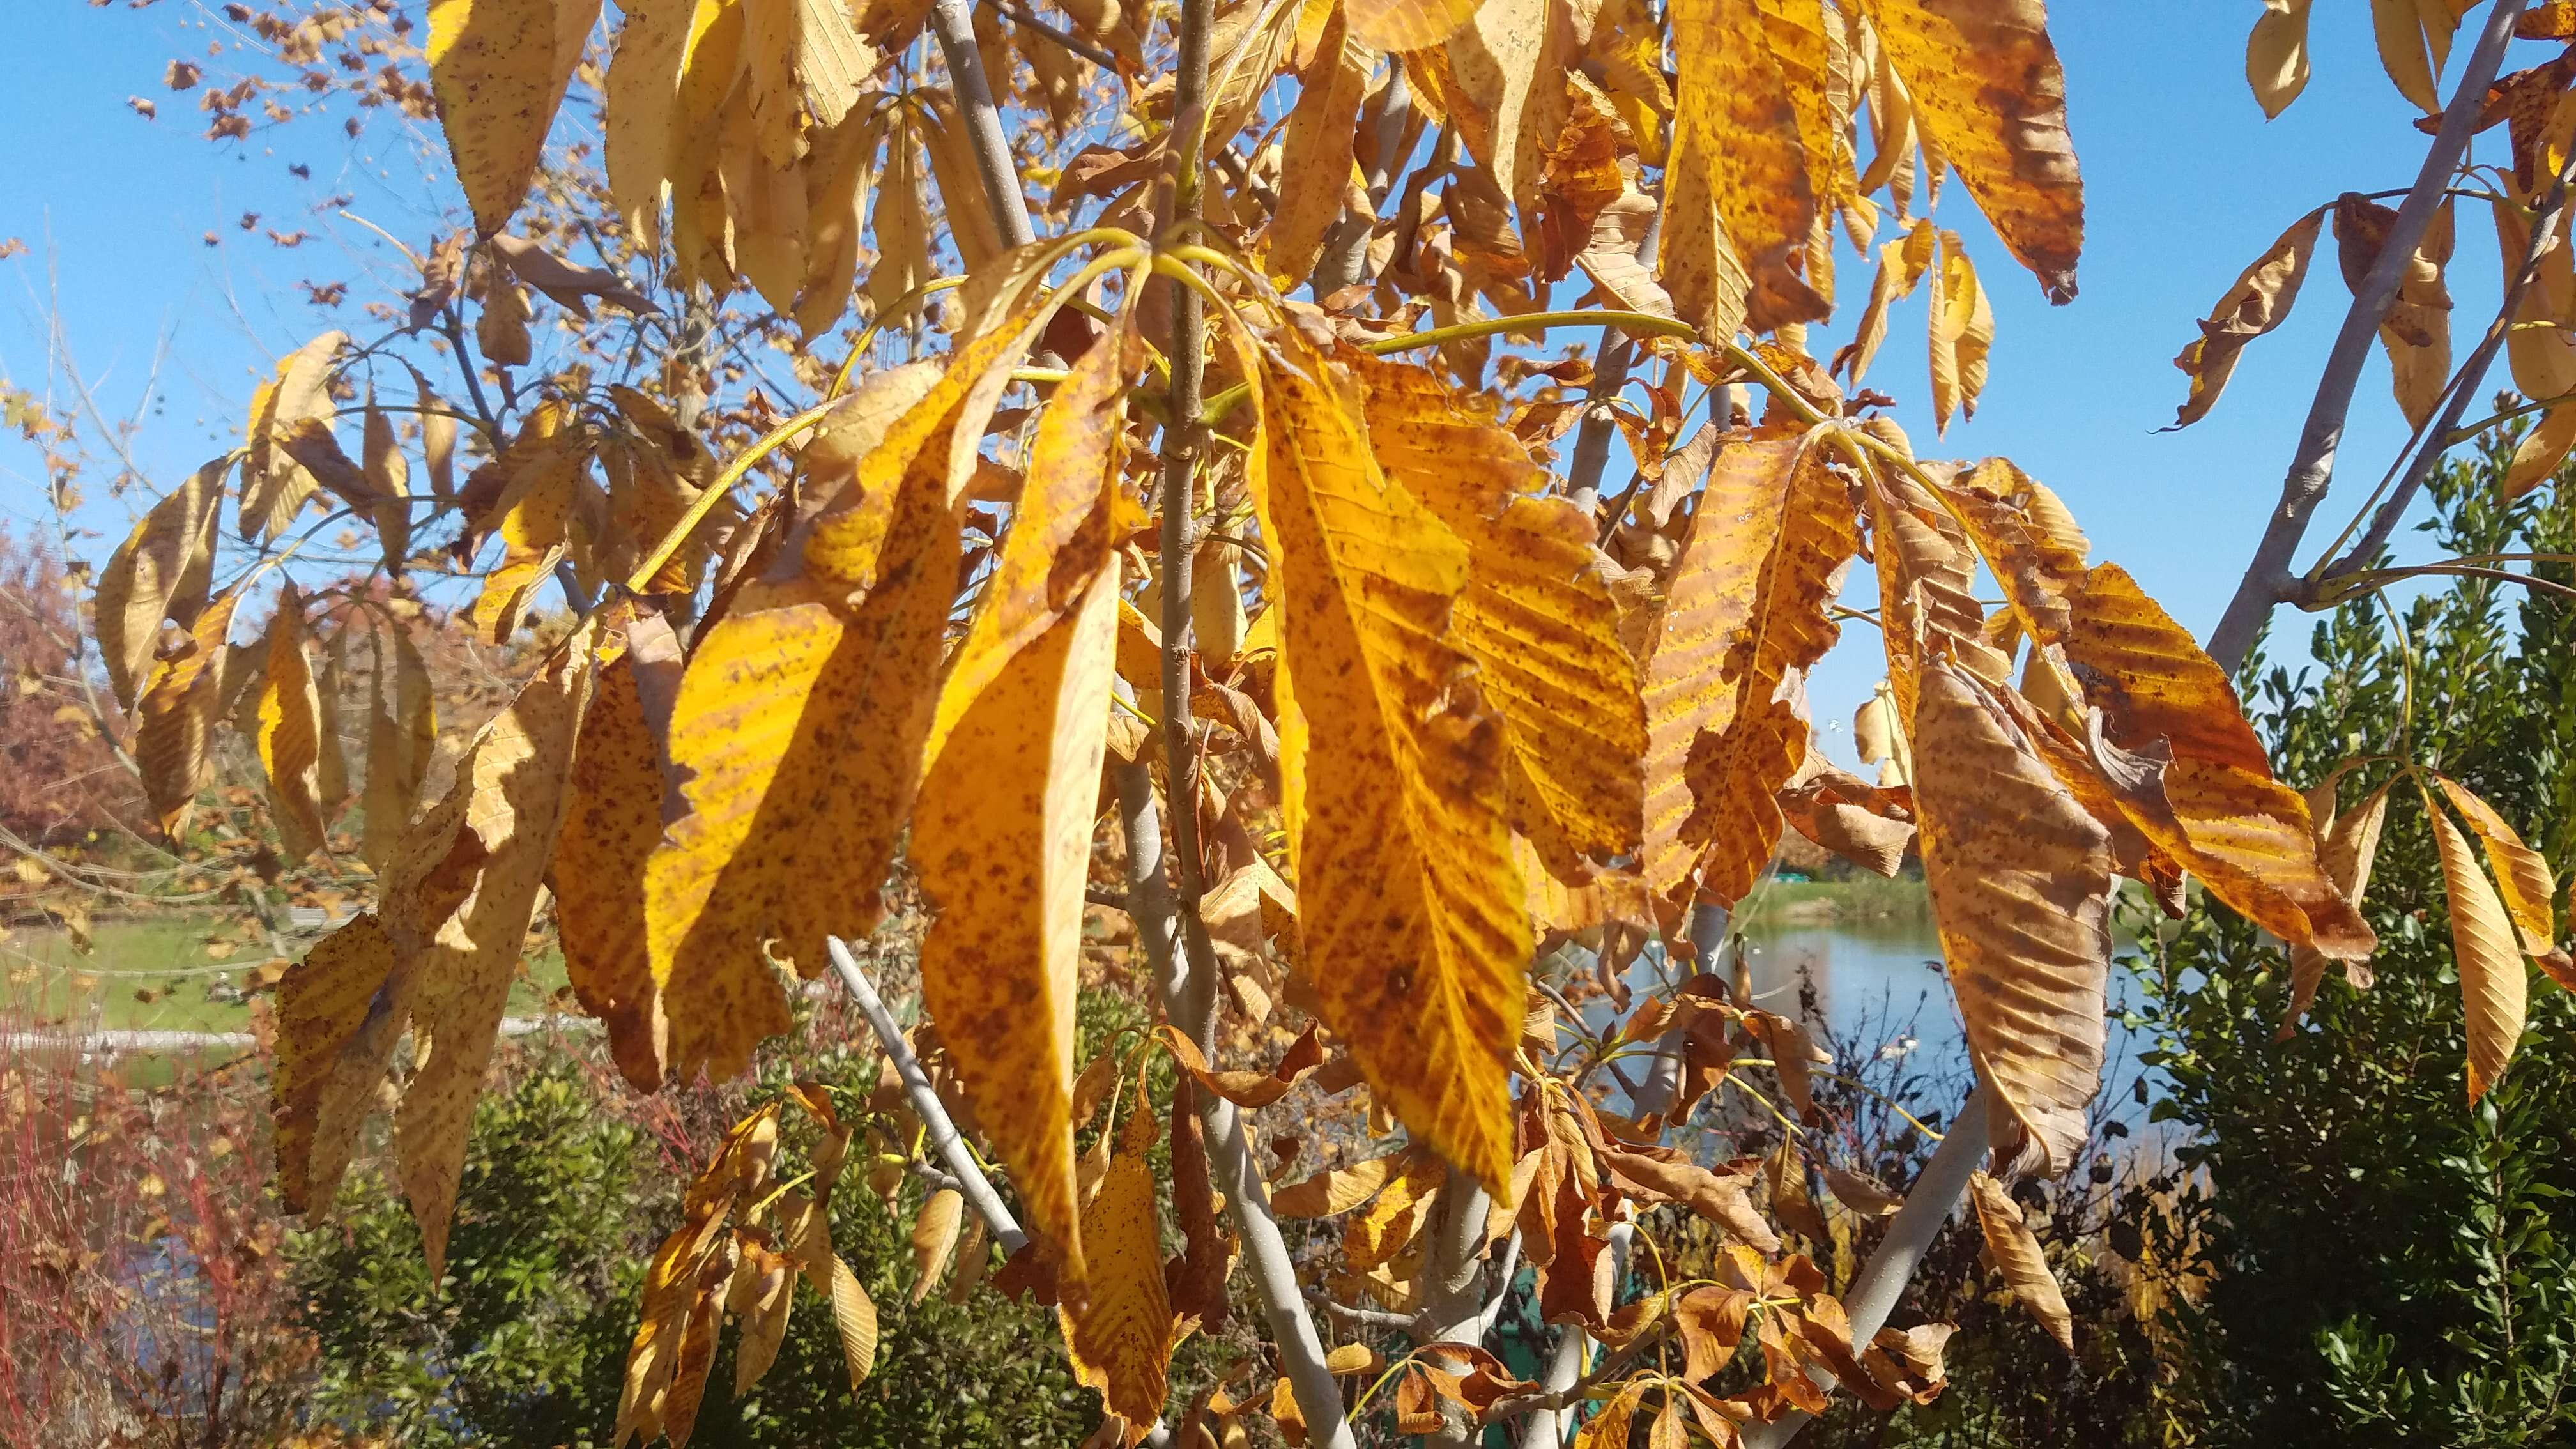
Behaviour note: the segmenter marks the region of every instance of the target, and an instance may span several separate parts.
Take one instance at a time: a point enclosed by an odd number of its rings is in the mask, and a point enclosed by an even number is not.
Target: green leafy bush
[[[2331,972],[2306,1023],[2277,1041],[2289,994],[2284,950],[2225,911],[2199,910],[2175,925],[2144,969],[2170,1089],[2154,1116],[2181,1129],[2189,1184],[2171,1233],[2207,1277],[2206,1293],[2171,1310],[2172,1350],[2197,1441],[2272,1445],[2377,1442],[2507,1445],[2576,1443],[2576,1207],[2576,1158],[2567,1109],[2576,1096],[2576,1000],[2532,972],[2529,1025],[2506,1077],[2473,1111],[2465,1100],[2465,1023],[2434,846],[2421,798],[2402,781],[2394,791],[2365,910],[2381,939],[2373,988],[2355,991]],[[2252,699],[2284,780],[2305,788],[2356,756],[2337,793],[2348,809],[2408,761],[2441,770],[2484,797],[2560,867],[2576,855],[2576,609],[2566,595],[2469,576],[2382,607],[2366,600],[2339,608],[2314,631],[2315,670],[2265,672]],[[2576,511],[2564,480],[2509,506],[2496,501],[2510,439],[2435,479],[2435,540],[2442,554],[2576,554]],[[2576,577],[2565,562],[2540,562],[2531,570],[2562,587]]]

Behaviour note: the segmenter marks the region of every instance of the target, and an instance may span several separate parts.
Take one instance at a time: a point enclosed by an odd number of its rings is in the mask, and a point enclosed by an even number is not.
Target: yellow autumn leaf
[[[429,6],[426,56],[446,138],[480,234],[487,238],[501,231],[523,200],[540,161],[546,137],[599,11],[599,0],[433,0]]]
[[[1737,631],[1725,639],[1718,684],[1724,698],[1700,725],[1700,741],[1683,763],[1693,805],[1679,837],[1700,851],[1700,887],[1730,906],[1751,890],[1778,846],[1785,821],[1775,799],[1807,758],[1810,728],[1796,693],[1804,672],[1830,649],[1840,633],[1829,613],[1859,542],[1854,502],[1844,477],[1826,467],[1827,450],[1811,443],[1792,460],[1775,501],[1767,492],[1761,504],[1778,527],[1767,535],[1757,530],[1738,544],[1760,551],[1749,607]],[[1748,525],[1722,513],[1694,521],[1694,535],[1700,528],[1743,529]],[[1702,499],[1703,516],[1715,499]]]
[[[1587,514],[1567,500],[1542,496],[1549,478],[1513,437],[1426,368],[1368,360],[1352,363],[1362,384],[1369,442],[1388,480],[1409,492],[1467,544],[1470,583],[1451,614],[1456,638],[1478,664],[1480,692],[1502,717],[1505,741],[1535,811],[1515,807],[1514,826],[1536,841],[1544,830],[1567,854],[1602,859],[1635,853],[1642,837],[1645,724],[1637,664],[1619,638],[1618,619]],[[1563,874],[1572,863],[1560,857],[1551,867]]]
[[[1175,1324],[1167,1297],[1153,1178],[1144,1156],[1158,1135],[1156,1117],[1140,1093],[1137,1108],[1120,1128],[1119,1142],[1096,1193],[1082,1210],[1082,1234],[1088,1267],[1087,1300],[1078,1308],[1059,1309],[1067,1350],[1076,1381],[1101,1393],[1105,1408],[1131,1425],[1127,1442],[1134,1445],[1163,1413]]]
[[[1351,39],[1369,49],[1380,52],[1417,50],[1444,42],[1470,20],[1479,8],[1475,0],[1345,0]]]
[[[587,443],[576,430],[515,443],[502,460],[512,470],[506,489],[492,508],[505,549],[501,563],[485,578],[470,614],[476,635],[489,644],[501,645],[518,629],[536,592],[564,556],[577,491],[584,484],[590,456]]]
[[[844,313],[851,301],[861,252],[861,237],[876,186],[879,155],[889,113],[886,107],[871,106],[854,112],[817,143],[806,169],[806,270],[793,317],[808,340],[818,336]]]
[[[646,949],[644,872],[662,833],[667,780],[663,748],[638,676],[648,670],[674,671],[677,660],[639,661],[636,633],[631,629],[627,649],[600,669],[581,725],[568,783],[571,798],[549,872],[566,975],[580,1005],[606,1026],[612,1056],[627,1081],[640,1091],[657,1091],[662,1083],[667,1027]]]
[[[2219,399],[2246,344],[2278,327],[2287,318],[2299,292],[2322,228],[2325,213],[2321,208],[2300,218],[2245,270],[2199,325],[2201,334],[2177,356],[2175,365],[2191,377],[2190,390],[2173,426],[2186,426],[2203,418]]]
[[[2067,1169],[2086,1137],[2085,1109],[2098,1088],[2102,1060],[2112,869],[2109,834],[2073,798],[2007,715],[1953,664],[1930,664],[1921,679],[1913,732],[1921,844],[1938,933],[1977,1074],[1992,1089],[1996,1150],[2004,1162],[2027,1156],[2050,1172]]]
[[[215,598],[198,616],[186,641],[157,661],[136,705],[140,716],[134,753],[146,795],[165,834],[174,837],[183,827],[196,792],[205,779],[214,724],[223,714],[225,640],[241,597],[237,585]]]
[[[1642,694],[1649,740],[1644,760],[1644,844],[1640,864],[1647,887],[1657,896],[1670,895],[1686,880],[1714,822],[1699,815],[1687,769],[1703,738],[1721,735],[1734,718],[1743,690],[1731,686],[1728,664],[1739,641],[1749,637],[1785,525],[1793,479],[1807,463],[1816,441],[1808,434],[1757,436],[1731,434],[1721,441],[1691,520],[1645,663]]]
[[[214,559],[217,513],[232,460],[228,454],[201,467],[187,482],[157,502],[137,524],[100,573],[92,604],[98,645],[117,703],[130,710],[152,672],[164,618],[187,628],[207,603]]]
[[[1346,37],[1347,6],[1333,6],[1320,42],[1321,52],[1305,74],[1287,125],[1280,161],[1279,204],[1269,223],[1263,269],[1285,287],[1301,283],[1314,268],[1327,232],[1343,213],[1362,95],[1369,78],[1374,57]]]
[[[2304,90],[2311,72],[2308,44],[2309,15],[2314,0],[2264,0],[2264,13],[2257,19],[2248,40],[2246,66],[2248,82],[2267,119],[2278,117]]]
[[[1767,12],[1784,17],[1801,8],[1816,13],[1817,47],[1821,51],[1821,14],[1810,0],[1681,0],[1670,11],[1676,69],[1675,163],[1705,172],[1697,182],[1713,198],[1734,258],[1748,278],[1742,325],[1758,333],[1827,316],[1831,307],[1800,272],[1817,204],[1789,79],[1773,49]],[[1666,258],[1678,247],[1704,248],[1710,239],[1695,234],[1704,214],[1694,210],[1685,217],[1677,205],[1665,225],[1689,228],[1678,242],[1668,232]],[[1794,36],[1801,25],[1785,19],[1777,22]]]
[[[673,143],[671,131],[684,55],[701,0],[628,0],[619,7],[623,17],[603,87],[603,159],[612,203],[629,234],[648,247],[657,245],[662,235],[663,187],[670,175]]]
[[[1972,418],[1986,379],[1994,326],[1990,303],[1956,232],[1939,232],[1936,264],[1929,270],[1930,383],[1937,435],[1943,432],[1954,413]]]
[[[897,837],[913,807],[937,699],[946,618],[956,579],[960,524],[949,484],[957,451],[970,457],[1000,386],[985,388],[1045,316],[1015,264],[1000,288],[1009,315],[965,342],[936,380],[912,368],[874,375],[835,413],[845,421],[816,465],[849,468],[849,479],[818,478],[830,498],[799,553],[782,554],[765,575],[745,581],[693,649],[675,707],[668,750],[688,803],[646,865],[646,922],[652,969],[669,1019],[667,1070],[685,1079],[703,1065],[720,1078],[742,1070],[758,1042],[790,1024],[763,942],[804,974],[822,971],[824,935],[862,936],[876,920]]]
[[[1919,221],[1901,236],[1880,245],[1871,292],[1855,330],[1853,341],[1834,354],[1833,367],[1857,387],[1886,338],[1888,310],[1896,300],[1909,296],[1934,263],[1939,233],[1928,220]]]
[[[373,913],[361,913],[318,943],[280,979],[277,989],[277,1059],[272,1075],[272,1108],[277,1134],[275,1157],[280,1195],[288,1212],[301,1214],[316,1205],[310,1196],[313,1135],[320,1104],[338,1057],[367,1016],[372,999],[393,968],[392,944]]]
[[[939,912],[922,947],[923,999],[1037,1229],[1060,1253],[1059,1272],[1076,1283],[1084,1276],[1070,1114],[1084,892],[1109,717],[1120,575],[1113,528],[1129,332],[1123,319],[1087,351],[1041,417],[1019,503],[980,610],[938,698],[910,849],[925,893]]]
[[[2527,979],[2506,905],[2480,868],[2466,837],[2426,794],[2425,800],[2440,858],[2466,1021],[2468,1098],[2474,1104],[2501,1078],[2513,1055],[2526,1021]]]
[[[1895,468],[1876,469],[1867,493],[1873,552],[1878,566],[1881,620],[1892,721],[1898,732],[1897,752],[1912,768],[1921,751],[1910,741],[1922,662],[1947,650],[1971,665],[1971,671],[1989,679],[2001,678],[2007,664],[1980,640],[1985,617],[1973,591],[1977,555],[1956,518],[1918,482]]]
[[[420,1226],[432,1280],[440,1274],[472,1113],[569,798],[563,761],[571,757],[592,684],[591,627],[585,625],[559,647],[501,715],[487,725],[459,766],[448,798],[406,837],[386,898],[401,908],[387,917],[402,981],[390,989],[429,1048],[405,1090],[396,1118],[398,1177]]]
[[[730,104],[741,76],[744,26],[743,6],[730,0],[696,0],[681,47],[680,79],[669,117],[667,175],[671,198],[669,234],[676,276],[683,284],[702,283],[720,291],[733,286],[732,234],[719,164]]]
[[[2442,63],[2434,51],[2447,52],[2450,29],[2444,25],[2437,38],[2427,34],[2425,7],[2419,0],[2370,0],[2374,33],[2382,66],[2402,96],[2432,116],[2443,109],[2435,82]],[[2449,14],[2450,6],[2436,7]],[[2451,24],[2457,23],[2455,14],[2450,15]]]
[[[1411,1170],[1425,1155],[1419,1149],[1408,1150],[1365,1160],[1345,1168],[1327,1169],[1271,1193],[1271,1208],[1280,1218],[1315,1218],[1339,1215],[1369,1199],[1396,1177]]]
[[[364,417],[361,465],[370,496],[377,500],[369,510],[378,532],[381,551],[388,573],[398,577],[410,552],[412,509],[407,500],[410,494],[408,461],[399,446],[391,419],[370,394]]]
[[[2505,351],[2514,387],[2530,399],[2548,400],[2576,393],[2576,342],[2558,320],[2576,314],[2576,254],[2567,243],[2545,243],[2529,285],[2524,288],[2506,336]],[[2502,266],[2508,275],[2519,274],[2529,250],[2532,221],[2527,211],[2510,198],[2499,196],[2490,205]],[[2513,471],[2516,476],[2531,476],[2522,453],[2517,454]],[[2558,440],[2570,439],[2576,421],[2554,429]],[[2555,409],[2540,431],[2551,432],[2561,408]],[[2535,471],[2542,477],[2554,468],[2554,462]],[[2523,490],[2509,482],[2506,492],[2512,496]],[[2565,444],[2559,440],[2554,451],[2563,457]]]
[[[290,587],[281,598],[265,636],[263,677],[258,698],[256,744],[284,854],[298,862],[322,846],[323,818],[317,777],[321,754],[322,713],[316,684],[305,650],[301,603]]]
[[[1914,120],[1928,143],[1955,169],[2011,254],[2036,275],[2052,303],[2071,301],[2083,238],[2083,187],[2066,122],[2064,76],[2047,31],[2044,0],[1862,0],[1862,10],[1878,35],[1884,56],[1912,98]]]
[[[916,1276],[909,1300],[915,1305],[923,1301],[946,1273],[952,1256],[957,1249],[964,1199],[955,1189],[942,1188],[928,1196],[915,1219],[910,1239]]]
[[[2338,890],[2358,911],[2366,895],[2386,817],[2391,782],[2382,783],[2358,808],[2335,817],[2320,846],[2320,861]],[[2329,959],[2311,946],[2294,945],[2291,950],[2292,1000],[2280,1036],[2287,1037],[2313,1001]],[[2347,962],[2347,979],[2357,986],[2369,984],[2364,965]]]
[[[737,1267],[732,1291],[744,1300],[738,1316],[742,1332],[736,1348],[735,1398],[740,1398],[763,1379],[775,1361],[791,1318],[797,1275],[794,1260],[755,1244],[743,1244],[744,1263]]]
[[[1261,369],[1262,442],[1250,471],[1283,621],[1276,688],[1283,782],[1282,813],[1297,874],[1306,960],[1336,963],[1311,981],[1318,1017],[1348,1048],[1378,1097],[1421,1139],[1496,1191],[1509,1174],[1511,1129],[1503,1052],[1521,1015],[1530,926],[1504,813],[1502,725],[1473,685],[1473,659],[1453,639],[1450,615],[1469,584],[1468,547],[1376,464],[1360,417],[1356,386],[1299,334],[1283,330]]]
[[[425,660],[408,630],[393,627],[390,650],[380,635],[374,647],[367,735],[367,770],[362,793],[364,822],[360,854],[380,875],[387,870],[417,807],[436,744],[436,721],[432,685]]]
[[[786,169],[805,154],[807,130],[828,130],[840,124],[856,100],[879,59],[853,29],[850,10],[838,0],[740,0],[745,14],[746,79],[744,101],[757,137],[759,155],[773,168]]]
[[[969,120],[959,109],[953,96],[945,87],[925,87],[913,92],[922,107],[917,114],[920,138],[941,198],[941,214],[964,266],[971,271],[1005,252],[1008,244],[993,216],[993,203],[985,191],[974,159]]]
[[[328,389],[337,352],[350,340],[345,333],[331,330],[278,361],[275,381],[262,384],[255,393],[244,441],[238,531],[243,539],[262,543],[276,537],[297,514],[318,485],[312,474],[281,447],[282,440],[305,422],[327,420],[334,406]]]
[[[1980,1171],[1971,1175],[1971,1197],[1987,1249],[2019,1302],[2070,1355],[2074,1352],[2071,1313],[2038,1241],[2027,1224],[2021,1209],[1999,1181]]]
[[[2104,736],[2131,754],[2169,751],[2171,762],[2162,775],[2173,824],[2151,811],[2130,811],[2133,824],[2232,907],[2283,939],[2347,961],[2366,958],[2375,944],[2372,932],[2322,869],[2305,800],[2273,777],[2268,759],[2223,672],[2185,631],[2114,564],[2091,568],[2073,606],[2073,627],[2063,642],[2067,660],[2085,675],[2087,700],[2104,711]]]
[[[2433,780],[2484,849],[2524,953],[2543,963],[2553,976],[2563,977],[2569,969],[2568,954],[2556,945],[2553,872],[2545,856],[2531,847],[2491,805],[2448,776],[2433,774]]]

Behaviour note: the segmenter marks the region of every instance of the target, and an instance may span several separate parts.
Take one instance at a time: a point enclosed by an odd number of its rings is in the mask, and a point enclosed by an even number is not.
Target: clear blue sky
[[[1919,450],[1935,456],[2009,455],[2064,496],[2104,557],[2124,564],[2186,624],[2203,633],[2214,622],[2274,501],[2321,362],[2348,301],[2327,247],[2290,324],[2252,347],[2216,414],[2185,432],[2161,434],[2185,388],[2171,361],[2209,305],[2295,216],[2341,192],[2405,186],[2423,154],[2412,111],[2380,72],[2363,6],[2318,6],[2314,23],[2315,80],[2282,120],[2266,124],[2242,77],[2243,48],[2255,0],[2061,0],[2052,25],[2068,72],[2071,125],[2088,184],[2088,232],[2078,300],[2055,309],[1997,247],[1962,190],[1944,194],[1938,217],[1965,234],[1993,297],[1999,332],[1982,409],[1936,444],[1925,403],[1922,295],[1899,307],[1870,384],[1896,395]],[[365,333],[363,280],[336,312],[310,306],[294,284],[306,276],[399,279],[381,242],[315,204],[346,193],[349,207],[407,238],[425,235],[453,195],[423,187],[425,130],[380,119],[354,144],[327,122],[213,147],[191,97],[162,88],[166,61],[203,52],[220,7],[168,0],[141,12],[68,0],[15,0],[11,62],[0,85],[0,133],[17,138],[0,207],[0,237],[22,237],[30,254],[0,265],[0,378],[70,402],[47,354],[56,323],[105,413],[122,419],[151,397],[133,455],[161,487],[237,437],[241,404],[275,356],[330,325]],[[2337,527],[2404,438],[2382,364],[2374,358],[2321,527]],[[1846,754],[1850,711],[1880,672],[1869,640],[1850,639],[1812,685],[1817,717],[1836,754]],[[2452,283],[2464,332],[2492,315],[2497,259],[2484,216],[2463,213]],[[0,440],[0,519],[23,525],[44,519],[39,460],[13,433]],[[1817,350],[1845,337],[1867,290],[1867,267],[1845,255],[1842,313]],[[95,488],[84,519],[103,533],[121,534],[130,504]],[[268,230],[314,234],[293,251],[271,244]],[[159,102],[157,122],[133,114],[129,95]],[[2501,158],[2501,133],[2480,139],[2480,155]],[[2461,63],[2484,8],[2462,25]],[[2279,625],[2303,640],[2306,621],[2285,615]],[[81,545],[102,558],[114,538]]]

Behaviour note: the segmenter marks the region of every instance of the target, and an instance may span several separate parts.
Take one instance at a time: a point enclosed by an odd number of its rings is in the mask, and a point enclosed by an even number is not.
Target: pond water
[[[1810,914],[1775,912],[1754,918],[1745,930],[1742,944],[1757,1006],[1804,1022],[1838,1058],[1855,1066],[1874,1061],[1922,1081],[1966,1082],[1965,1038],[1928,910],[1909,910],[1837,920],[1828,909]],[[2126,967],[2116,960],[2109,972],[2104,1093],[2122,1103],[2114,1115],[2145,1117],[2129,1096],[2142,1071],[2135,1058],[2153,1042],[2121,1025],[2121,1014],[2138,990]],[[1668,967],[1652,944],[1626,975],[1628,985],[1640,994],[1666,989]],[[1596,1002],[1585,1013],[1597,1030],[1613,1015],[1606,1002]]]

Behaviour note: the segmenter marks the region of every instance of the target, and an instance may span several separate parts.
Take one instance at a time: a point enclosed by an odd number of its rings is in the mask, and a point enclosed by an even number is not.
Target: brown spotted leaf
[[[1742,325],[1756,333],[1825,317],[1831,307],[1800,272],[1818,204],[1790,77],[1774,49],[1774,30],[1791,39],[1812,33],[1816,51],[1822,52],[1822,14],[1812,0],[1681,0],[1670,10],[1677,73],[1675,166],[1705,172],[1695,183],[1713,197],[1736,263],[1748,277]],[[1666,226],[1697,227],[1703,217],[1675,210]],[[1667,258],[1678,245],[1705,245],[1708,239],[1688,235],[1667,245]]]
[[[1863,0],[1862,10],[1877,33],[1885,58],[1913,100],[1913,117],[1928,144],[1958,173],[2012,255],[2035,274],[2053,303],[2071,301],[2083,238],[2084,189],[2066,124],[2064,76],[2046,29],[2044,0]]]
[[[1591,521],[1567,500],[1540,497],[1549,479],[1510,435],[1426,368],[1367,361],[1354,363],[1363,385],[1369,441],[1389,480],[1410,492],[1468,545],[1470,584],[1451,615],[1455,635],[1480,668],[1480,691],[1503,718],[1505,743],[1544,821],[1516,816],[1515,827],[1536,839],[1545,827],[1574,854],[1601,858],[1634,853],[1642,828],[1645,724],[1636,663],[1618,636],[1619,614],[1600,566]]]
[[[1504,810],[1502,722],[1478,694],[1472,657],[1455,640],[1451,614],[1470,583],[1469,548],[1375,462],[1353,382],[1295,331],[1283,331],[1266,356],[1260,396],[1266,447],[1255,454],[1252,478],[1283,620],[1277,682],[1284,821],[1298,880],[1305,959],[1337,963],[1311,980],[1317,1015],[1350,1050],[1376,1094],[1416,1135],[1496,1191],[1509,1175],[1511,1127],[1503,1052],[1520,1018],[1530,927]]]
[[[433,0],[428,9],[427,65],[459,179],[484,237],[498,233],[517,209],[534,178],[547,135],[599,11],[599,0]]]
[[[1120,570],[1113,527],[1129,333],[1123,321],[1085,353],[1040,419],[1024,487],[980,609],[937,700],[910,849],[925,892],[939,912],[922,949],[923,999],[1036,1228],[1060,1254],[1059,1272],[1076,1283],[1084,1276],[1070,1110],[1074,1070],[1074,1015],[1091,836],[1111,705]]]
[[[1938,932],[1977,1074],[1991,1088],[1997,1152],[2007,1162],[2027,1152],[2049,1170],[2066,1170],[2086,1135],[2085,1109],[2098,1088],[2102,1060],[2112,866],[2109,834],[2072,797],[2007,714],[1955,666],[1944,662],[1924,674],[1914,724],[1923,853]]]
[[[1135,1425],[1128,1442],[1133,1443],[1163,1412],[1174,1324],[1165,1284],[1154,1187],[1145,1155],[1156,1134],[1156,1118],[1142,1102],[1121,1127],[1119,1146],[1095,1195],[1081,1211],[1090,1296],[1079,1311],[1061,1310],[1068,1355],[1077,1381],[1102,1393],[1104,1407]]]

